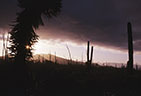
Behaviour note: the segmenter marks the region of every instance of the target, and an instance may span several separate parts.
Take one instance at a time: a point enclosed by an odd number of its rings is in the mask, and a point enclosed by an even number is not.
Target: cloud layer
[[[127,22],[131,22],[133,26],[134,47],[136,51],[140,51],[141,49],[141,19],[141,11],[140,13],[141,5],[140,7],[141,1],[139,0],[88,0],[63,0],[63,6],[61,14],[56,18],[49,20],[44,16],[43,16],[45,24],[45,26],[40,28],[37,32],[40,36],[41,38],[46,39],[58,40],[63,41],[70,41],[75,42],[79,44],[82,43],[86,43],[89,39],[93,44],[97,45],[116,49],[125,50],[127,49]],[[18,11],[18,9],[16,6],[16,0],[1,0],[0,3],[1,9],[0,7],[0,12],[3,13],[0,17],[0,28],[5,28],[12,20],[15,16],[16,11]]]

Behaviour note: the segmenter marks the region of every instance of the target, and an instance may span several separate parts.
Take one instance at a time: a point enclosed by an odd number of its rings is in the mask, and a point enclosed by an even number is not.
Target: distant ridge
[[[50,54],[37,54],[33,56],[33,59],[36,60],[40,60],[41,62],[45,60],[46,60],[50,61],[55,62],[55,56],[56,58],[56,62],[60,64],[68,64],[68,60],[64,58],[60,57]]]

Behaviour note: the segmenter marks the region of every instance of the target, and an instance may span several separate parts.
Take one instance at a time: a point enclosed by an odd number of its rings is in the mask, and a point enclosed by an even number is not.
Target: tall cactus
[[[87,47],[87,64],[89,61],[89,48],[90,42],[88,40]]]
[[[130,22],[129,21],[127,25],[128,35],[128,51],[129,59],[127,63],[127,68],[129,69],[133,69],[133,44],[132,31],[132,26]]]
[[[93,45],[91,48],[91,57],[89,58],[90,53],[89,55],[90,51],[89,52],[90,45],[90,41],[88,41],[87,46],[87,65],[90,66],[91,66],[92,62],[93,54]]]
[[[93,53],[93,45],[91,48],[91,53],[90,64],[92,63]]]

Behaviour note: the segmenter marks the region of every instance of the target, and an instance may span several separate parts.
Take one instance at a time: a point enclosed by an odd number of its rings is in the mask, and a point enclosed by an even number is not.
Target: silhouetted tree
[[[16,62],[17,61],[23,62],[27,60],[31,57],[32,57],[32,46],[38,39],[38,35],[33,31],[39,27],[39,25],[43,25],[43,22],[41,17],[42,15],[43,14],[47,16],[47,18],[50,18],[57,15],[60,11],[61,7],[61,0],[18,0],[19,4],[17,5],[23,10],[19,13],[17,13],[17,17],[15,22],[12,26],[12,29],[10,33],[11,35],[10,39],[11,45],[11,47],[9,48],[11,51],[11,56],[15,58]]]

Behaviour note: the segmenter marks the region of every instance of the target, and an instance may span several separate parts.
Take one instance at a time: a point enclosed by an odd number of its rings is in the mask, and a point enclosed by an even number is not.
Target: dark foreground
[[[55,64],[50,62],[46,62],[44,63],[30,63],[26,65],[28,66],[24,68],[19,66],[18,67],[13,64],[9,63],[5,64],[0,64],[0,96],[52,96],[141,96],[141,71],[136,71],[130,72],[123,68],[119,69],[111,67],[107,67],[93,66],[89,71],[85,65],[74,64],[70,65],[63,65]],[[29,77],[25,78],[27,75],[24,74],[28,74],[28,76]]]

